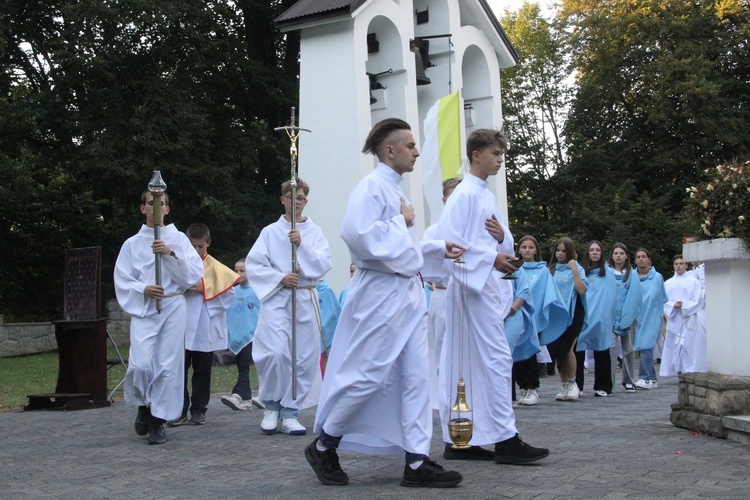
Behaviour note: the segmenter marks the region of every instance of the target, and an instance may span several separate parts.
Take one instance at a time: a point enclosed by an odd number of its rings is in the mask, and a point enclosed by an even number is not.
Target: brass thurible
[[[471,447],[469,443],[473,435],[473,422],[470,418],[462,417],[461,414],[467,414],[473,412],[466,401],[466,386],[462,377],[460,377],[457,387],[457,394],[455,404],[451,408],[451,412],[456,412],[458,416],[449,420],[448,424],[449,436],[453,442],[452,449],[467,449]]]

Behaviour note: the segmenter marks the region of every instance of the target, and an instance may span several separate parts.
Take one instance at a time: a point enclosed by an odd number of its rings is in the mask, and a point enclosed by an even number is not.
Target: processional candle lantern
[[[159,170],[154,170],[152,178],[148,185],[148,191],[152,194],[153,202],[153,218],[154,240],[160,240],[160,228],[163,224],[163,215],[161,207],[162,197],[166,190],[167,186],[163,179]],[[155,254],[155,284],[161,287],[161,254]],[[161,314],[161,300],[157,299],[156,304],[157,313]]]

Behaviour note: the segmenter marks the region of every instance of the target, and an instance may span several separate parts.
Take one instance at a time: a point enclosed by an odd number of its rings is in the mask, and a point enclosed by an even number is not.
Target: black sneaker
[[[514,437],[495,444],[495,451],[494,462],[502,464],[514,464],[519,465],[528,464],[546,458],[549,454],[549,450],[544,448],[537,448],[526,444],[517,433]]]
[[[160,422],[155,422],[151,421],[149,424],[147,441],[149,445],[154,445],[163,444],[167,441],[165,429],[164,424]]]
[[[149,430],[150,412],[148,406],[139,406],[134,426],[135,427],[135,431],[138,436],[145,436]]]
[[[325,485],[346,485],[349,481],[347,474],[341,469],[335,448],[330,448],[323,452],[317,451],[316,446],[318,439],[316,438],[313,442],[306,447],[304,453],[307,460],[316,474],[320,482]]]
[[[470,448],[462,449],[455,449],[452,444],[446,442],[443,458],[447,460],[494,460],[494,452],[485,449],[478,446],[471,446]]]
[[[404,474],[401,482],[401,486],[410,487],[425,487],[444,488],[453,487],[459,484],[463,478],[461,474],[455,471],[446,471],[444,468],[428,458],[424,458],[423,463],[416,469],[412,469],[407,463],[404,468]]]
[[[186,415],[182,415],[177,419],[167,421],[166,425],[170,427],[174,427],[183,425],[189,423],[188,417]]]
[[[205,411],[201,410],[195,410],[191,412],[190,423],[194,425],[202,425],[206,423]]]

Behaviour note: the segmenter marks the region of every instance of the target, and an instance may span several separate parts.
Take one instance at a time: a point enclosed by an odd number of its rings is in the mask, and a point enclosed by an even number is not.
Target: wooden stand
[[[107,396],[107,356],[106,351],[107,333],[106,329],[107,318],[95,320],[61,321],[55,322],[59,359],[58,379],[55,394],[28,395],[29,401],[23,410],[50,409],[75,410],[110,406]]]
[[[29,402],[24,407],[24,411],[44,409],[77,410],[110,406],[107,391],[107,318],[99,318],[101,251],[99,247],[66,250],[65,284],[64,305],[66,319],[54,322],[59,358],[58,380],[55,393],[28,395]]]

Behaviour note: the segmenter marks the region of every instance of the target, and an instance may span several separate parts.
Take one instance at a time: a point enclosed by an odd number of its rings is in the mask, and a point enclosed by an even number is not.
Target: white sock
[[[423,460],[418,460],[420,461],[413,462],[408,464],[411,469],[414,470],[418,469],[422,464],[425,461]]]
[[[328,448],[324,446],[318,441],[316,444],[316,450],[320,452],[325,452]]]

